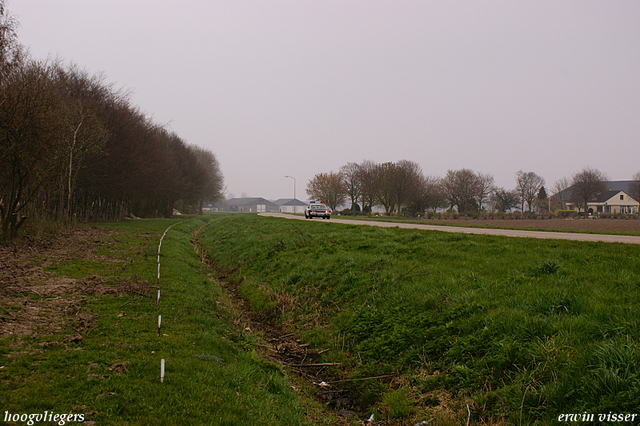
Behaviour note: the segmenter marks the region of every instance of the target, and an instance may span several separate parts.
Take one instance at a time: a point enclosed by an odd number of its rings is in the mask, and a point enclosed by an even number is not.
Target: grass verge
[[[518,223],[519,221],[514,219],[508,221],[515,223],[512,225],[503,225],[475,223],[477,219],[469,218],[436,220],[426,219],[422,220],[408,217],[399,217],[335,216],[341,219],[379,222],[398,223],[406,223],[438,226],[499,229],[551,232],[576,233],[614,235],[640,236],[640,231],[634,230],[622,231],[590,229],[572,229],[565,226],[550,227],[546,227],[531,225],[523,225]],[[601,222],[604,221],[622,221],[625,219],[575,219],[576,222],[596,220]],[[638,224],[637,219],[632,219],[628,220],[629,228],[637,229],[639,227],[632,224]],[[565,220],[567,219],[550,219],[544,220],[543,223],[547,224]],[[533,220],[525,220],[529,223]]]
[[[334,224],[292,221],[248,215],[218,216],[200,233],[200,240],[217,266],[229,272],[228,278],[257,311],[274,316],[284,326],[293,330],[318,349],[333,348],[323,352],[321,362],[341,364],[325,374],[348,380],[352,390],[375,414],[391,424],[411,424],[434,419],[433,424],[464,424],[469,412],[472,422],[492,424],[550,425],[563,413],[634,413],[640,405],[640,366],[632,360],[638,355],[640,334],[640,247],[630,245],[516,238]]]

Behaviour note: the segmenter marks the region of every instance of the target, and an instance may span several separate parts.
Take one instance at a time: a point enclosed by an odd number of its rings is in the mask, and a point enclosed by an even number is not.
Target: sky
[[[407,0],[6,0],[7,9],[19,21],[18,38],[34,59],[57,58],[104,77],[106,82],[131,92],[130,100],[156,123],[166,125],[188,143],[210,149],[220,161],[228,195],[260,196],[272,200],[294,196],[304,201],[306,185],[317,173],[336,172],[347,162],[412,160],[420,165],[425,175],[444,176],[447,171],[465,168],[494,175],[497,186],[514,189],[516,171],[535,172],[545,179],[547,188],[587,166],[597,168],[613,180],[629,180],[640,168],[640,1],[542,0],[531,1]]]

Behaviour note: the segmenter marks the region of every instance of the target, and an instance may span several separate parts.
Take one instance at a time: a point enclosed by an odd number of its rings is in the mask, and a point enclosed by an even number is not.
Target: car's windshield
[[[312,204],[311,209],[318,210],[325,210],[328,208],[324,205],[313,205]]]

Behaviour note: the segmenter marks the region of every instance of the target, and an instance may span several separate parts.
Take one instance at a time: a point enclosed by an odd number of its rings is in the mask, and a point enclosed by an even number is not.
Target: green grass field
[[[82,342],[66,341],[64,336],[74,332],[71,326],[62,324],[61,334],[36,333],[32,336],[9,336],[0,341],[0,424],[4,420],[5,412],[23,414],[48,412],[85,414],[85,420],[100,425],[237,425],[241,424],[280,425],[310,425],[305,413],[317,411],[319,406],[312,401],[303,402],[293,391],[289,380],[280,367],[255,356],[256,338],[235,324],[232,306],[218,284],[210,278],[193,246],[193,232],[209,219],[190,218],[169,220],[148,220],[99,225],[108,228],[118,227],[118,235],[106,237],[112,244],[101,246],[98,260],[67,260],[47,269],[57,277],[78,278],[99,275],[105,288],[128,282],[137,282],[136,291],[100,296],[83,296],[83,311],[94,315],[94,322],[82,336]],[[156,285],[158,243],[165,229],[173,224],[161,247],[161,298],[158,306]],[[161,359],[166,359],[165,383],[160,382]],[[161,337],[158,336],[158,315],[162,315]],[[19,296],[39,298],[36,293]]]
[[[512,238],[295,221],[244,214],[216,214],[203,217],[132,221],[95,226],[118,231],[103,235],[96,257],[71,257],[46,268],[49,277],[34,276],[32,285],[44,285],[47,278],[77,280],[74,294],[46,295],[44,291],[19,293],[0,313],[4,321],[33,302],[71,301],[59,331],[7,336],[0,338],[0,422],[7,413],[82,413],[97,425],[236,425],[245,424],[268,425],[346,424],[313,400],[314,388],[282,366],[260,358],[261,336],[245,329],[237,317],[237,309],[215,276],[220,272],[250,305],[256,316],[295,336],[323,355],[313,362],[331,365],[317,374],[329,381],[338,382],[384,425],[412,425],[425,421],[430,425],[465,425],[470,411],[471,424],[550,425],[563,413],[635,413],[640,405],[639,337],[640,247],[630,245]],[[157,254],[160,236],[171,225],[161,247],[161,302],[156,306]],[[199,243],[219,272],[207,269],[194,248]],[[160,384],[160,359],[166,359],[166,380]],[[78,315],[89,315],[79,330]],[[158,315],[162,315],[161,337],[157,329]],[[44,260],[35,252],[33,266]],[[80,332],[81,340],[66,338]]]
[[[640,301],[640,247],[629,245],[512,238],[291,221],[247,215],[217,217],[201,232],[201,242],[218,266],[232,273],[229,278],[258,312],[277,312],[278,320],[318,348],[334,347],[323,355],[325,362],[341,362],[338,373],[351,380],[400,371],[401,380],[353,381],[353,390],[381,417],[402,418],[407,424],[430,417],[444,425],[448,421],[438,414],[444,399],[458,401],[457,421],[466,420],[468,403],[473,422],[550,425],[561,413],[635,413],[640,405],[639,329]]]

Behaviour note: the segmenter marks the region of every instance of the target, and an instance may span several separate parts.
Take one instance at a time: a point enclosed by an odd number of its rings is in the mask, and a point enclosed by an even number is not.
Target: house
[[[202,211],[205,212],[217,212],[221,210],[219,206],[215,203],[206,201],[202,203]]]
[[[638,213],[639,209],[640,203],[627,194],[624,190],[614,189],[607,189],[587,202],[587,211],[590,213],[608,213],[615,214],[619,213],[634,214]],[[575,210],[582,212],[584,207],[574,201],[567,202],[567,209]]]
[[[249,197],[245,198],[234,198],[227,200],[227,204],[229,211],[240,212],[279,212],[280,210],[278,205],[261,197]]]
[[[308,203],[298,200],[294,198],[282,198],[284,199],[279,199],[274,202],[280,207],[280,212],[291,213],[304,213],[306,207]]]

